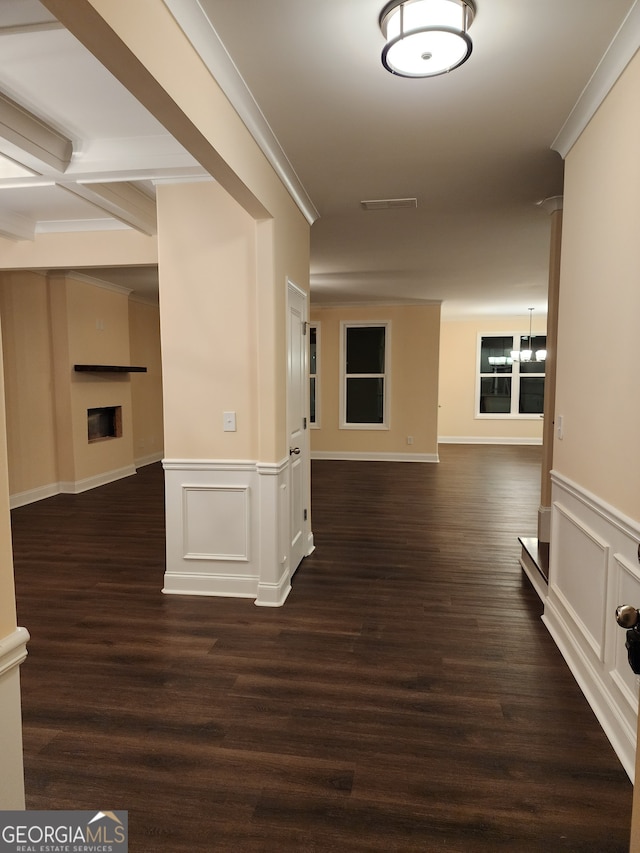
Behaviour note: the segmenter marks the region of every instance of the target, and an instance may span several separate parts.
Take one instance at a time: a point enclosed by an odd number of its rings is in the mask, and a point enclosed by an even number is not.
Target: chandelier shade
[[[386,41],[382,54],[382,62],[385,68],[393,74],[405,77],[429,77],[444,74],[463,64],[471,55],[472,43],[467,31],[474,18],[476,9],[473,0],[393,0],[382,9],[379,23]]]

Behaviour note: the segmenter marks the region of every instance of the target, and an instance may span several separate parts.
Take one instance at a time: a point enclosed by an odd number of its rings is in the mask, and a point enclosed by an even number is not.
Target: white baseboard
[[[260,582],[258,585],[257,594],[255,602],[256,606],[275,607],[279,607],[283,605],[291,591],[291,585],[288,570],[282,576],[278,583],[272,583]]]
[[[532,446],[542,445],[542,438],[531,437],[527,438],[505,437],[489,437],[467,436],[438,436],[438,444],[464,444],[487,445],[509,445]]]
[[[166,594],[250,598],[256,598],[259,578],[250,576],[227,576],[222,574],[206,573],[189,573],[166,572],[164,576],[164,585],[162,592]]]
[[[134,465],[130,465],[122,468],[106,472],[73,482],[68,481],[60,482],[59,492],[66,494],[78,494],[136,474],[136,469]]]
[[[48,485],[10,495],[10,509],[14,509],[40,501],[56,495],[60,493],[60,487],[58,482]]]
[[[138,458],[134,460],[134,464],[136,469],[152,464],[162,461],[163,457],[163,452],[159,452]]]
[[[407,462],[434,463],[440,462],[437,454],[397,453],[336,451],[311,451],[311,460],[318,460],[341,461],[358,461]]]
[[[522,556],[518,559],[522,569],[528,578],[531,584],[543,603],[546,600],[548,592],[548,584],[547,584],[535,565],[529,560]]]
[[[161,455],[154,455],[153,459],[149,456],[147,461],[139,461],[133,466],[129,466],[106,472],[78,481],[61,481],[10,495],[10,509],[14,509],[52,497],[58,494],[78,494],[136,474],[136,468],[162,459]]]
[[[596,668],[590,662],[584,651],[574,639],[571,629],[552,600],[547,599],[542,619],[610,742],[618,758],[633,784],[635,773],[636,730],[620,712],[608,686]]]

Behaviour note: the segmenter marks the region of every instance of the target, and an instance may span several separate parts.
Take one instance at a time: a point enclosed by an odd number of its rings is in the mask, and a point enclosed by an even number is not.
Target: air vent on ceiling
[[[367,200],[361,201],[361,207],[365,210],[369,211],[406,208],[417,208],[417,198],[398,198],[394,199]]]

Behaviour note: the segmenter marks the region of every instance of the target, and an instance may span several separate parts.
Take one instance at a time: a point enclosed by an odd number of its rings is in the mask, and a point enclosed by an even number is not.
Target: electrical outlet
[[[413,436],[407,436],[407,445],[413,445],[414,441],[414,440]]]

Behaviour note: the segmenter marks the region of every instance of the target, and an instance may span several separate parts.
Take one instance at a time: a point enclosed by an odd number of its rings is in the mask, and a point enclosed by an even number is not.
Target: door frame
[[[302,320],[304,327],[301,351],[303,360],[304,386],[304,416],[306,424],[301,433],[301,440],[299,444],[301,452],[303,504],[307,511],[307,516],[302,525],[302,559],[294,564],[295,560],[292,553],[292,532],[291,528],[287,540],[289,555],[289,579],[293,576],[303,558],[311,553],[314,549],[311,525],[310,464],[309,393],[309,294],[288,276],[286,280],[287,346],[286,419],[286,431],[287,451],[289,450],[290,430],[290,390],[291,328],[291,311],[293,295],[302,301]],[[289,455],[288,474],[289,500],[288,508],[290,529],[293,507],[293,494],[291,473],[293,461]]]

